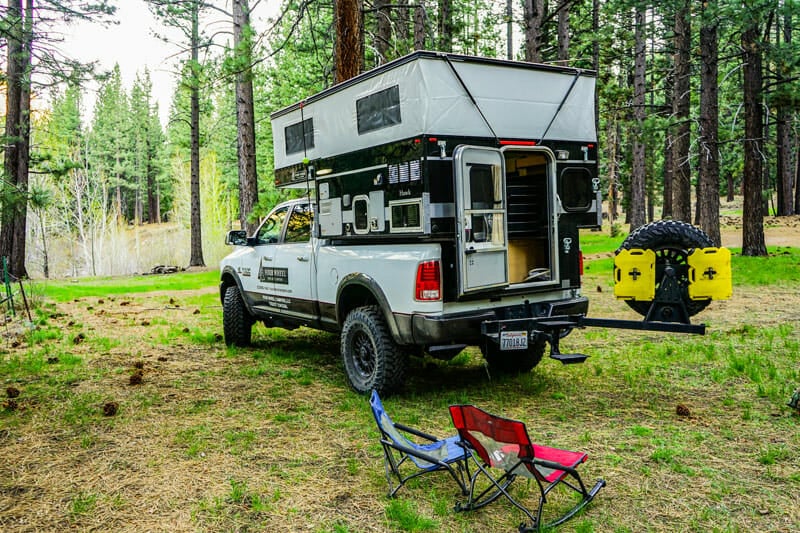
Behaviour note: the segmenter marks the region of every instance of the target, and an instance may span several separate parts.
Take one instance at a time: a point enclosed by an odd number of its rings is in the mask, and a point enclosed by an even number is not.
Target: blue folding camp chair
[[[457,483],[463,495],[468,495],[468,480],[469,475],[466,471],[466,451],[459,443],[459,439],[457,435],[441,440],[415,429],[393,422],[385,410],[377,392],[373,390],[370,401],[372,411],[381,435],[381,442],[384,452],[384,463],[387,482],[389,486],[388,497],[393,497],[400,488],[409,480],[426,473],[446,470]],[[417,444],[402,434],[405,433],[429,441],[424,444]],[[393,478],[398,482],[396,487],[393,482]]]

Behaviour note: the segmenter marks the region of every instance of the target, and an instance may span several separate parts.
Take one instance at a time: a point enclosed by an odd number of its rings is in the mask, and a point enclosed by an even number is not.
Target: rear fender
[[[376,281],[371,277],[362,273],[353,273],[343,278],[337,290],[336,302],[336,314],[338,325],[342,326],[350,311],[358,307],[373,305],[378,306],[384,318],[395,341],[401,343],[400,329],[389,302],[384,292]]]

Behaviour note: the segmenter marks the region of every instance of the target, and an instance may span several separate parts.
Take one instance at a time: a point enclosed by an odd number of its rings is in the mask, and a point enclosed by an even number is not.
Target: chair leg
[[[479,509],[497,500],[500,496],[504,496],[533,520],[535,518],[509,494],[507,489],[517,476],[511,472],[507,472],[497,479],[494,479],[480,462],[472,456],[477,468],[476,472],[471,476],[470,485],[469,499],[466,504],[456,503],[455,511],[470,511]],[[476,479],[482,474],[490,481],[491,485],[475,497],[474,491]]]
[[[524,523],[520,525],[519,530],[521,532],[539,531],[543,528],[553,528],[562,524],[571,519],[593,500],[596,495],[606,484],[605,480],[601,479],[597,480],[596,484],[590,490],[586,490],[582,481],[579,476],[575,476],[580,487],[579,488],[563,480],[553,483],[543,490],[541,495],[536,519],[532,521],[531,526],[526,526]],[[546,500],[546,496],[552,489],[556,487],[559,483],[563,483],[573,490],[581,495],[581,501],[560,517],[552,521],[542,524],[541,517]]]

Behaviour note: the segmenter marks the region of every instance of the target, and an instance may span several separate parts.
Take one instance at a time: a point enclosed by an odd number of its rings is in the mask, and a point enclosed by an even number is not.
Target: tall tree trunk
[[[735,186],[733,176],[733,174],[729,169],[726,174],[726,181],[727,191],[726,202],[733,202],[735,199]]]
[[[514,24],[513,17],[513,0],[506,0],[505,22],[506,24],[506,59],[510,60],[514,60],[513,43]]]
[[[438,35],[438,50],[445,52],[453,52],[453,35],[454,31],[453,24],[453,12],[451,0],[438,0],[439,4],[439,22],[438,26],[439,30]]]
[[[718,47],[716,2],[711,0],[702,4],[702,26],[700,30],[701,77],[700,82],[700,121],[699,144],[700,166],[698,180],[697,205],[698,224],[717,245],[721,244],[719,216],[719,185],[720,181],[719,166],[718,125],[719,110],[718,95]]]
[[[5,19],[8,25],[7,44],[8,60],[6,78],[6,114],[4,166],[5,174],[4,190],[0,234],[0,256],[7,257],[9,273],[19,278],[27,277],[27,271],[25,267],[29,158],[31,66],[33,34],[33,0],[27,0],[23,7],[23,0],[9,0]]]
[[[423,50],[425,47],[426,37],[426,17],[427,19],[425,4],[425,0],[417,0],[415,9],[414,10],[414,50]]]
[[[524,0],[524,8],[523,12],[524,22],[525,46],[525,60],[529,62],[539,63],[542,61],[541,50],[543,38],[543,26],[545,15],[545,4],[544,0]]]
[[[797,149],[795,158],[796,164],[795,177],[794,182],[795,190],[794,209],[793,214],[800,215],[800,149]]]
[[[570,6],[573,0],[561,0],[558,7],[558,27],[557,31],[558,39],[558,49],[557,58],[561,64],[566,65],[569,63],[569,55],[570,39],[569,24]]]
[[[398,6],[396,18],[396,28],[397,42],[400,43],[400,49],[402,55],[408,51],[409,41],[410,13],[410,8],[408,0],[397,0],[396,5]]]
[[[777,134],[777,160],[776,164],[777,184],[777,216],[788,216],[792,214],[793,197],[792,192],[794,170],[792,162],[791,123],[792,116],[791,111],[781,104],[777,112],[777,122],[776,126]]]
[[[673,110],[674,118],[677,124],[674,142],[673,207],[673,218],[687,222],[692,222],[691,195],[690,139],[690,120],[691,38],[689,16],[689,4],[687,0],[683,0],[678,7],[675,18],[675,58],[674,62],[675,78],[675,85],[673,97]]]
[[[157,215],[157,203],[156,182],[152,162],[149,156],[145,168],[147,179],[147,204],[148,208],[147,219],[149,224],[154,224],[159,222]]]
[[[630,187],[629,219],[631,232],[637,228],[645,224],[646,219],[645,204],[646,190],[645,167],[645,145],[643,137],[643,125],[645,117],[646,50],[645,25],[645,8],[638,5],[635,12],[635,26],[634,75],[634,92],[633,97],[634,117],[633,154],[633,164]]]
[[[191,7],[191,59],[192,79],[190,91],[190,205],[190,261],[189,266],[205,266],[202,250],[201,211],[200,188],[200,150],[199,135],[200,131],[199,104],[200,65],[199,60],[199,2],[195,1]]]
[[[600,63],[600,52],[599,23],[600,0],[592,0],[592,28],[593,34],[592,57],[592,63],[594,71],[599,73]],[[599,102],[599,90],[594,90],[594,109],[596,110],[600,109]],[[595,111],[595,131],[599,131],[599,114]]]
[[[360,0],[336,0],[334,13],[336,34],[335,39],[335,83],[340,83],[356,76],[361,72],[363,63],[363,50],[361,33],[362,23]]]
[[[376,18],[376,29],[374,37],[374,45],[378,58],[378,64],[386,63],[389,59],[389,53],[392,35],[391,34],[391,11],[388,0],[374,0],[373,4]]]
[[[618,167],[618,137],[617,133],[618,125],[618,120],[609,120],[607,124],[607,129],[606,156],[608,163],[608,179],[609,183],[608,192],[608,214],[609,224],[613,225],[618,216],[618,211],[617,204],[618,200],[617,187],[618,177],[617,173]]]
[[[777,111],[777,123],[776,127],[777,135],[777,195],[778,199],[777,216],[790,216],[793,212],[793,197],[792,192],[794,176],[794,170],[792,162],[792,150],[791,133],[792,111],[781,98]],[[791,16],[787,11],[783,23],[783,35],[784,41],[788,46],[792,41],[792,23]],[[778,77],[779,83],[786,83],[784,72],[791,71],[785,60],[781,60],[780,64],[776,70]]]
[[[2,186],[4,193],[2,197],[0,228],[0,256],[8,258],[9,263],[13,252],[14,228],[17,218],[18,203],[20,199],[17,191],[19,163],[20,117],[21,83],[23,66],[21,66],[23,22],[22,0],[9,0],[5,19],[8,27],[6,39],[7,45],[6,90],[6,109],[4,163],[5,179]]]
[[[744,163],[743,187],[744,193],[743,218],[743,235],[742,254],[746,256],[763,256],[767,255],[763,226],[762,197],[762,165],[761,161],[763,125],[762,108],[762,52],[760,44],[760,31],[757,22],[750,22],[741,35],[743,70],[743,93],[745,120]]]
[[[663,182],[663,186],[662,209],[661,218],[666,219],[672,218],[673,214],[673,197],[674,167],[673,163],[674,155],[674,132],[672,127],[667,127],[664,133]],[[674,69],[667,67],[667,78],[664,84],[665,90],[664,101],[665,103],[662,108],[661,114],[671,120],[672,112],[672,104],[674,88]],[[665,59],[671,63],[673,58],[668,55]]]
[[[250,235],[255,233],[257,222],[248,219],[258,201],[258,194],[253,87],[252,62],[252,30],[250,24],[250,10],[248,0],[233,0],[234,50],[238,57],[238,70],[236,76],[237,137],[239,190],[239,215],[241,226]]]

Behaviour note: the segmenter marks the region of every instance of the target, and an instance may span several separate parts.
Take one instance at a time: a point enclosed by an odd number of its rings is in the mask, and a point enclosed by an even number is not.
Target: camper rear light
[[[500,140],[499,143],[502,146],[536,146],[536,141],[514,140]]]
[[[579,251],[578,255],[579,261],[579,272],[580,276],[584,276],[584,259],[582,251]]]
[[[419,263],[416,276],[415,295],[415,299],[419,301],[435,301],[441,299],[441,270],[439,260],[432,260]]]

